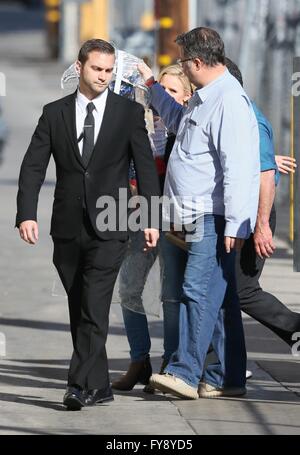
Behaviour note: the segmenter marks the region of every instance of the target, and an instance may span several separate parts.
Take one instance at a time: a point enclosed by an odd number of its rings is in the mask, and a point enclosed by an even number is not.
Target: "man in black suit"
[[[159,183],[145,126],[143,106],[113,93],[108,89],[115,61],[115,50],[110,44],[102,40],[94,39],[86,42],[79,51],[77,67],[80,74],[79,87],[75,93],[45,106],[23,161],[20,172],[16,223],[22,239],[30,244],[35,244],[38,239],[37,208],[39,191],[44,180],[50,156],[55,160],[57,177],[50,233],[54,242],[53,260],[68,296],[71,330],[74,349],[68,375],[68,385],[63,404],[69,409],[78,410],[85,405],[91,405],[114,399],[110,388],[105,344],[107,336],[109,311],[114,284],[127,246],[128,232],[120,227],[127,218],[127,199],[130,195],[128,174],[130,159],[134,160],[140,193],[150,203],[151,196],[159,196]],[[108,230],[99,221],[99,207],[105,208],[99,201],[100,196],[111,196],[116,205],[116,227]],[[145,228],[145,249],[155,247],[159,236],[158,230],[148,224]]]

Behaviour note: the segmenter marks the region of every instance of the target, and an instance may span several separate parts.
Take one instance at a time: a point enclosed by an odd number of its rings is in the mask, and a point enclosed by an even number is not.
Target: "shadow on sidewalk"
[[[0,393],[0,401],[17,403],[60,411],[66,411],[61,401],[49,401],[49,398],[44,401],[42,389],[56,389],[62,398],[66,383],[68,365],[69,361],[64,359],[55,360],[37,359],[32,359],[20,360],[14,359],[0,365],[0,381],[7,386],[22,388],[31,388],[35,389],[35,395],[23,393],[21,388],[19,393]],[[264,403],[269,406],[273,404],[282,405],[287,404],[300,405],[300,401],[297,394],[292,394],[290,390],[278,390],[278,384],[264,379],[255,379],[255,374],[253,380],[248,381],[248,393],[245,397],[237,398],[221,398],[217,399],[218,402],[223,400],[235,402],[244,402],[246,407],[259,403]],[[135,401],[147,401],[151,402],[156,401],[188,402],[191,407],[198,406],[203,399],[199,400],[183,400],[168,394],[166,395],[156,391],[153,395],[143,392],[143,385],[137,385],[132,391],[123,391],[113,390],[115,396],[124,396],[130,397]],[[119,375],[121,370],[126,371],[128,364],[128,359],[112,359],[109,361],[110,371],[110,376],[111,382]],[[293,386],[293,382],[297,383],[298,377],[298,365],[292,365],[294,375],[288,377],[289,382],[289,386]],[[152,357],[153,364],[159,365],[161,357]],[[270,365],[274,363],[280,368],[279,362],[275,362],[269,361],[268,369],[264,364],[264,370],[270,369]],[[30,365],[15,365],[14,362],[30,363]],[[53,367],[43,366],[43,364],[53,365]],[[59,382],[50,381],[54,380]]]
[[[65,323],[46,321],[33,320],[10,318],[6,318],[0,317],[0,326],[24,327],[25,328],[42,330],[53,331],[59,331],[70,332],[70,325]],[[150,321],[148,322],[151,338],[163,338],[163,324],[161,320],[156,321]],[[126,336],[125,329],[123,325],[111,325],[109,328],[109,335]]]
[[[8,434],[2,432],[14,432],[15,435],[17,433],[15,432],[21,433],[25,433],[29,435],[51,435],[54,433],[50,432],[46,432],[42,430],[34,430],[31,428],[26,428],[22,426],[20,429],[20,427],[4,426],[0,426],[0,434]]]
[[[43,397],[34,397],[27,395],[20,395],[14,394],[0,393],[0,402],[10,402],[24,404],[32,406],[38,406],[36,407],[51,409],[59,411],[66,411],[62,403],[58,402],[43,400]]]
[[[0,325],[14,327],[24,327],[29,329],[46,330],[51,330],[61,332],[70,332],[70,325],[61,322],[41,321],[29,319],[25,319],[7,318],[0,317]],[[163,324],[161,320],[155,321],[148,321],[149,329],[152,338],[163,338]],[[124,325],[111,325],[109,328],[109,335],[119,335],[126,336]]]
[[[19,327],[23,327],[33,329],[45,330],[54,331],[70,331],[70,327],[69,324],[62,323],[56,322],[45,321],[29,320],[25,319],[3,318],[0,317],[0,325],[6,326]]]
[[[1,364],[0,365],[0,383],[15,387],[47,388],[64,389],[67,378],[67,374],[68,368],[62,368],[34,366],[22,366],[10,364]],[[61,385],[59,382],[52,382],[51,380],[61,381]],[[45,379],[49,379],[50,381],[45,381]]]

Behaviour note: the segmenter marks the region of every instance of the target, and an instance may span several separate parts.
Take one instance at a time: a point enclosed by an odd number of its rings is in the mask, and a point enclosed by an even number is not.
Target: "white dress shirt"
[[[102,93],[92,100],[90,100],[83,95],[78,89],[77,93],[76,102],[76,123],[77,139],[81,136],[83,132],[84,122],[87,115],[87,106],[91,101],[95,105],[95,109],[93,111],[93,115],[95,120],[94,137],[94,142],[95,144],[98,137],[102,122],[107,99],[108,93],[108,88]],[[83,137],[78,144],[79,150],[82,156],[83,142]]]

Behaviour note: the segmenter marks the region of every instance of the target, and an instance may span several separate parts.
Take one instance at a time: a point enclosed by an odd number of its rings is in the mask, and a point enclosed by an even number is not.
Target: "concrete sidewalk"
[[[40,222],[43,227],[39,246],[30,248],[20,242],[12,228],[7,226],[7,220],[1,219],[1,237],[3,241],[1,260],[1,302],[0,331],[5,334],[7,343],[7,356],[0,359],[0,434],[139,434],[162,435],[167,434],[180,435],[203,434],[299,434],[300,398],[299,359],[292,357],[285,345],[267,330],[250,319],[245,317],[245,326],[249,359],[249,367],[255,374],[248,384],[249,395],[242,399],[231,399],[183,401],[159,394],[150,396],[142,392],[142,386],[137,386],[132,392],[115,394],[115,403],[91,409],[84,409],[78,413],[66,412],[61,403],[66,381],[67,369],[71,350],[66,299],[62,297],[51,297],[51,289],[54,275],[51,263],[51,244],[48,240],[46,231],[47,217],[40,217]],[[128,347],[124,332],[119,305],[112,305],[108,353],[112,380],[127,369],[128,362]],[[280,275],[282,283],[289,283],[289,290],[277,296],[288,299],[291,289],[294,294],[299,294],[299,280],[289,269],[289,259],[283,265],[281,259],[272,259],[266,270],[266,281]],[[152,358],[154,369],[158,370],[162,348],[162,321],[152,318],[150,322],[152,337]],[[1,185],[1,207],[5,206],[15,188]],[[52,188],[45,188],[43,198],[51,197]],[[13,207],[6,209],[6,214],[13,218]]]
[[[74,413],[65,411],[61,403],[64,390],[71,347],[66,298],[52,296],[51,291],[55,274],[51,263],[52,245],[48,233],[53,196],[54,170],[51,164],[41,195],[39,207],[40,240],[37,246],[31,247],[22,242],[14,228],[16,186],[20,163],[29,141],[43,104],[60,96],[59,79],[63,66],[45,61],[43,51],[43,38],[40,31],[1,35],[0,46],[1,71],[7,76],[7,96],[4,100],[6,116],[11,132],[4,165],[0,169],[0,231],[1,245],[0,268],[0,330],[6,337],[6,356],[0,357],[0,434],[140,434],[159,435],[236,434],[300,434],[300,357],[293,357],[286,346],[269,331],[249,318],[245,318],[249,365],[254,374],[248,385],[249,394],[244,399],[229,399],[184,401],[157,394],[150,396],[142,393],[142,385],[127,393],[116,393],[114,403]],[[286,243],[277,241],[278,251],[265,268],[263,282],[266,288],[295,310],[300,311],[300,282],[298,274],[293,273],[290,252]],[[110,333],[107,346],[112,380],[127,369],[128,362],[128,345],[126,340],[119,306],[115,304],[111,308]],[[151,353],[154,369],[158,371],[162,350],[162,323],[160,319],[151,318],[152,349]],[[40,50],[32,57],[33,47]]]

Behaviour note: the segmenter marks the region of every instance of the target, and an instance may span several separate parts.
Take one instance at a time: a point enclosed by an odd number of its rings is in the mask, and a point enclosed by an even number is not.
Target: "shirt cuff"
[[[276,173],[277,169],[277,166],[275,165],[271,165],[267,163],[265,164],[261,164],[261,168],[260,171],[263,172],[274,170]]]
[[[151,77],[145,81],[145,85],[149,88],[151,88],[156,82],[155,78],[154,77],[153,75],[152,77]]]
[[[225,230],[224,235],[226,237],[231,237],[235,238],[248,239],[250,236],[252,230],[251,229],[250,220],[246,220],[246,221],[240,223],[226,222]]]

